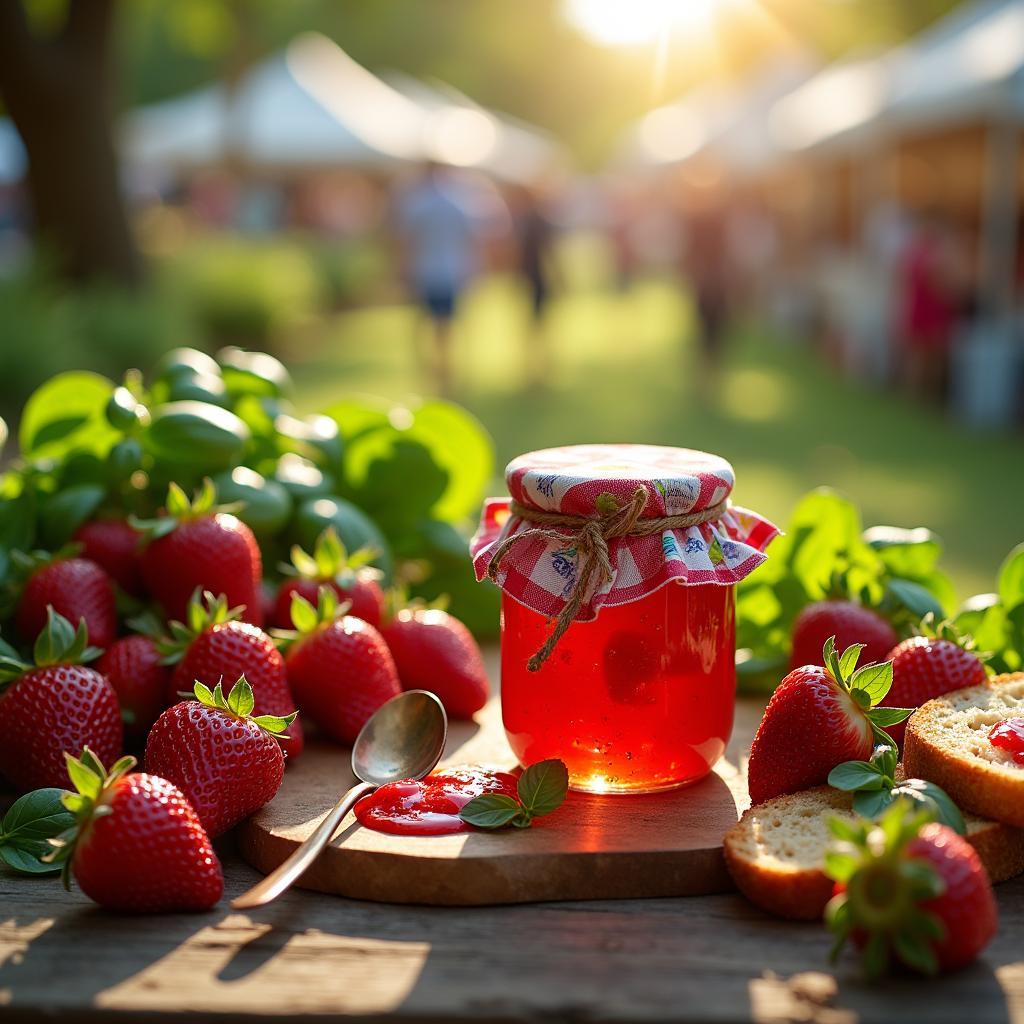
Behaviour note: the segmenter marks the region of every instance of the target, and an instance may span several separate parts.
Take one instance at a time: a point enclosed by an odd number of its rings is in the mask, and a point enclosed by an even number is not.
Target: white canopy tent
[[[133,170],[184,169],[213,165],[229,159],[266,170],[314,166],[340,166],[387,169],[405,162],[433,159],[464,167],[475,167],[514,181],[537,175],[556,155],[554,143],[536,130],[483,109],[451,88],[430,86],[398,74],[387,82],[363,68],[330,39],[312,32],[297,38],[282,52],[252,69],[232,91],[219,84],[131,112],[122,127],[125,161]]]

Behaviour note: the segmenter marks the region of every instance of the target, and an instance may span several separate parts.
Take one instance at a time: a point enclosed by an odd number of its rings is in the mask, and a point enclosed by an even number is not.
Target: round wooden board
[[[648,796],[600,796],[572,793],[557,812],[536,821],[530,829],[433,837],[395,837],[364,829],[349,815],[331,844],[298,884],[306,888],[374,901],[460,906],[566,900],[680,896],[721,892],[732,888],[722,855],[722,837],[749,804],[742,767],[762,707],[739,702],[733,740],[725,758],[708,778],[689,788]],[[240,852],[254,867],[267,873],[281,863],[314,829],[340,794],[353,784],[348,749],[310,741],[302,757],[287,772],[277,797],[245,824],[240,831]],[[506,769],[516,764],[502,731],[498,698],[494,698],[473,723],[452,723],[443,764],[474,763]]]

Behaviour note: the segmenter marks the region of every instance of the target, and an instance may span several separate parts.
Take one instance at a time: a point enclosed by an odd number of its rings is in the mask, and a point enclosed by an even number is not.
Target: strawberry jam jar
[[[523,766],[551,757],[565,761],[573,789],[597,793],[649,793],[691,784],[706,776],[723,753],[732,729],[735,694],[734,585],[765,559],[764,548],[779,531],[759,515],[728,503],[735,479],[731,465],[717,456],[686,449],[633,445],[582,445],[531,452],[512,461],[505,471],[511,499],[489,499],[472,546],[477,578],[492,578],[502,590],[501,693],[503,720],[509,744]]]

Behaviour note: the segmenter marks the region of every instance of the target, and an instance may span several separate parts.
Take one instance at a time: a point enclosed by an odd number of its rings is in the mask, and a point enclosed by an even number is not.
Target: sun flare
[[[611,46],[635,46],[655,43],[671,35],[691,35],[711,31],[716,12],[729,4],[733,0],[566,0],[566,15],[571,24],[598,43]]]

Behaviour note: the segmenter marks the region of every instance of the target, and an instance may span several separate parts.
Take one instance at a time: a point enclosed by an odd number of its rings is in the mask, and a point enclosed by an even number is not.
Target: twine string
[[[650,496],[648,488],[640,484],[627,503],[594,517],[574,515],[532,508],[513,500],[509,507],[511,515],[533,525],[506,537],[493,552],[488,564],[487,575],[495,584],[501,561],[521,541],[537,538],[563,543],[571,541],[577,552],[577,576],[565,605],[556,618],[554,628],[543,644],[527,661],[528,671],[535,672],[546,662],[569,626],[575,619],[597,574],[597,589],[613,578],[608,541],[626,536],[649,536],[666,530],[687,528],[719,518],[728,508],[728,499],[698,512],[652,518],[640,518]]]

